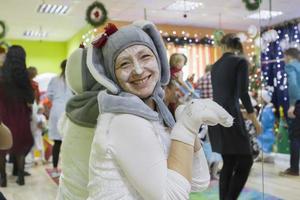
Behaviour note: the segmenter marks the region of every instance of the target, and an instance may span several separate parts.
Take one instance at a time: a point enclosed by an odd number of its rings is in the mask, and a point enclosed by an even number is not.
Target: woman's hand
[[[220,106],[216,103],[209,99],[194,99],[186,105],[181,105],[176,109],[175,114],[177,121],[172,131],[171,135],[171,139],[178,140],[190,145],[194,146],[195,138],[199,131],[201,125],[204,124],[208,125],[213,126],[217,124],[221,124],[223,126],[228,127],[232,126],[233,122],[233,117],[226,111]]]

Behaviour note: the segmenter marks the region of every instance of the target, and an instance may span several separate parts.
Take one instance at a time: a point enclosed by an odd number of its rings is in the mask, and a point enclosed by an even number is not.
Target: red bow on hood
[[[109,36],[116,32],[117,31],[118,31],[117,27],[113,24],[112,23],[108,23],[108,24],[105,28],[104,27],[105,31],[99,38],[92,42],[92,45],[97,48],[100,48],[104,46]]]

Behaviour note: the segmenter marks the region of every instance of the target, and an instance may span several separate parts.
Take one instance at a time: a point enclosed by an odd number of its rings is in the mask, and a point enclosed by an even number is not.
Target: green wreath
[[[250,0],[243,0],[243,1],[246,5],[246,7],[248,10],[253,11],[258,9],[262,1],[263,0],[253,0],[255,1],[251,3]]]
[[[96,1],[90,5],[87,9],[86,14],[86,21],[93,26],[96,27],[100,26],[106,22],[107,18],[107,11],[105,7],[101,2]]]
[[[0,20],[0,39],[4,37],[6,33],[6,27],[4,22]]]

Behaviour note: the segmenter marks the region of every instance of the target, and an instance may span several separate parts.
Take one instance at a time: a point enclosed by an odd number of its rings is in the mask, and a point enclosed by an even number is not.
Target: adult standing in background
[[[219,187],[220,200],[233,200],[237,199],[247,180],[253,162],[250,141],[247,133],[242,115],[240,111],[239,100],[240,98],[249,116],[256,128],[257,133],[261,133],[261,128],[251,103],[250,97],[248,93],[248,61],[242,56],[243,52],[243,48],[239,38],[232,34],[227,34],[222,38],[221,43],[223,54],[221,58],[213,65],[211,73],[213,92],[213,100],[223,107],[226,111],[234,117],[234,123],[232,127],[226,128],[218,125],[213,127],[209,127],[209,135],[212,146],[212,150],[221,154],[223,159],[223,165],[220,176]]]
[[[33,139],[30,128],[31,106],[34,100],[34,96],[26,68],[26,55],[25,51],[21,46],[13,45],[8,50],[2,70],[2,74],[0,78],[0,109],[3,122],[11,131],[13,138],[13,146],[8,152],[14,156],[15,156],[18,172],[17,184],[21,185],[25,185],[24,174],[25,156],[30,150],[33,144]],[[7,183],[6,179],[5,160],[6,151],[0,151],[0,172],[1,176],[0,185],[2,187],[6,187]]]
[[[60,147],[62,142],[62,138],[59,132],[57,127],[58,121],[63,112],[64,112],[65,108],[67,102],[73,95],[71,91],[66,84],[65,77],[65,72],[66,64],[67,60],[63,60],[60,66],[61,70],[61,71],[60,75],[53,78],[51,80],[48,86],[47,93],[48,98],[52,101],[52,106],[50,111],[49,120],[49,138],[54,141],[52,152],[53,171],[51,175],[53,177],[57,177],[59,176],[59,172],[57,168],[59,159]]]
[[[289,135],[290,143],[290,167],[284,171],[279,173],[281,175],[286,175],[299,176],[299,165],[300,143],[300,138],[299,125],[296,120],[294,114],[296,104],[297,100],[300,100],[300,51],[295,48],[289,48],[284,52],[286,65],[285,70],[287,74],[288,87],[289,99],[288,122]],[[299,103],[298,105],[298,116],[299,114]],[[299,120],[299,115],[298,118]]]
[[[205,70],[205,74],[197,80],[196,88],[200,90],[200,98],[207,98],[211,99],[213,98],[213,94],[211,80],[211,71],[212,65],[207,65]]]

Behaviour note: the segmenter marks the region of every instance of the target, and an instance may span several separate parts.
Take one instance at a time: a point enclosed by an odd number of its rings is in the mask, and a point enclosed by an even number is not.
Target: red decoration
[[[85,47],[83,43],[82,42],[79,46],[79,48],[83,48],[84,50]]]
[[[92,14],[94,14],[95,18],[99,18],[100,14],[99,11],[96,11]]]
[[[109,36],[116,32],[117,31],[118,31],[117,27],[113,24],[112,23],[108,23],[108,24],[105,28],[104,27],[105,31],[101,36],[101,37],[96,40],[92,42],[93,46],[97,48],[100,48],[104,46]]]

